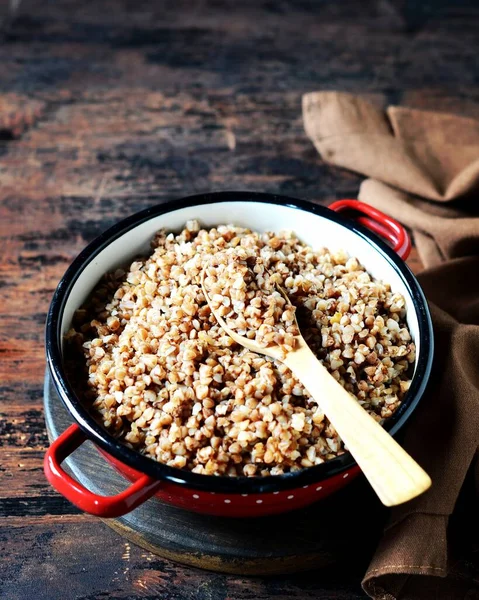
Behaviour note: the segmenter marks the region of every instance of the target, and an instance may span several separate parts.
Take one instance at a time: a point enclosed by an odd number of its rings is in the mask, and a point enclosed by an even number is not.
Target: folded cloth
[[[412,501],[392,509],[390,519],[363,581],[363,588],[371,597],[384,600],[479,598],[479,588],[474,588],[474,581],[451,577],[450,539],[454,537],[455,512],[466,489],[474,496],[479,488],[479,122],[455,116],[395,107],[383,111],[362,99],[348,94],[332,92],[306,94],[303,100],[303,116],[306,131],[325,161],[354,170],[374,178],[362,182],[359,197],[411,227],[422,262],[429,268],[418,276],[430,304],[435,333],[435,358],[430,384],[405,433],[404,446],[432,477],[433,485],[429,491]],[[465,485],[467,472],[471,473],[477,468],[476,485]]]
[[[306,132],[325,161],[353,170],[373,178],[364,182],[360,188],[359,198],[387,212],[413,229],[415,241],[420,255],[426,267],[436,265],[446,259],[479,253],[479,121],[451,115],[390,106],[385,112],[361,98],[350,94],[334,92],[307,93],[303,98],[303,118]]]
[[[454,203],[439,206],[432,202],[410,197],[403,192],[376,180],[368,179],[363,182],[360,188],[358,198],[382,210],[405,224],[413,230],[413,237],[420,256],[425,266],[436,266],[447,260],[459,257],[479,254],[479,190],[475,199],[476,203],[470,210],[470,215],[460,204],[459,200]],[[472,209],[477,211],[478,216],[473,216]],[[471,198],[471,204],[475,200]]]

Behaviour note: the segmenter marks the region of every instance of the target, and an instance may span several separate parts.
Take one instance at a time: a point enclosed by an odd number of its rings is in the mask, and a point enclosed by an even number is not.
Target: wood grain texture
[[[151,2],[144,0],[59,0],[55,2],[23,1],[18,17],[0,39],[0,106],[9,106],[0,117],[0,535],[0,597],[15,600],[138,598],[186,599],[363,598],[358,570],[353,564],[311,575],[257,579],[211,574],[173,564],[127,543],[97,520],[81,514],[47,485],[40,466],[47,441],[42,412],[42,386],[44,369],[43,326],[50,298],[61,275],[83,246],[119,218],[163,200],[208,190],[247,189],[291,194],[325,203],[356,194],[361,177],[323,163],[303,132],[300,107],[301,94],[318,89],[337,89],[366,94],[377,103],[400,103],[479,116],[479,5],[466,0],[419,3],[408,0],[321,1],[297,0],[184,0]],[[457,563],[458,577],[479,577],[470,555]],[[420,263],[413,257],[411,264],[418,270]]]

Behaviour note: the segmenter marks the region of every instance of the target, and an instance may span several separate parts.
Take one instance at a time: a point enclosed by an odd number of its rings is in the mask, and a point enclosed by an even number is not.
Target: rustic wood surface
[[[322,1],[296,0],[186,0],[148,2],[140,0],[59,0],[55,2],[24,0],[17,17],[0,39],[0,537],[0,597],[8,600],[141,599],[181,600],[363,598],[360,581],[365,565],[348,563],[317,573],[269,578],[250,578],[210,573],[177,565],[130,544],[93,517],[83,515],[49,487],[42,473],[42,457],[48,441],[41,408],[44,366],[43,325],[51,295],[64,270],[85,244],[119,218],[163,200],[208,190],[237,189],[272,191],[328,202],[340,197],[355,197],[361,177],[323,163],[303,132],[300,107],[301,94],[318,89],[337,89],[368,94],[372,100],[479,116],[479,4],[465,0],[426,2],[407,0]],[[413,255],[411,263],[416,270],[420,265]]]

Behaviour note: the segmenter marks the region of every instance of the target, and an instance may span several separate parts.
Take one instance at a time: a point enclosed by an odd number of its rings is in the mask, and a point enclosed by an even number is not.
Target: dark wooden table
[[[302,93],[318,89],[337,89],[366,94],[378,101],[447,110],[479,116],[479,3],[471,1],[437,2],[387,1],[229,0],[157,2],[107,0],[42,2],[24,0],[19,15],[0,41],[0,528],[0,597],[7,600],[134,599],[141,598],[181,600],[362,598],[361,571],[353,564],[318,573],[262,579],[213,574],[176,565],[129,544],[95,518],[82,514],[49,487],[42,472],[42,459],[47,442],[42,411],[42,387],[44,371],[43,326],[51,295],[64,270],[84,245],[119,218],[163,200],[207,190],[240,189],[272,191],[326,202],[356,195],[361,177],[322,163],[303,131],[300,104]]]

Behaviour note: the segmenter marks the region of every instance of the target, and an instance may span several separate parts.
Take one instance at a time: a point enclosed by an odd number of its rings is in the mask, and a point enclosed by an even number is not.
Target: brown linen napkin
[[[392,600],[477,598],[479,591],[472,581],[459,580],[451,575],[452,556],[449,541],[454,537],[455,509],[462,505],[457,499],[464,495],[466,475],[472,468],[479,444],[479,123],[473,120],[435,113],[392,107],[385,112],[356,96],[333,92],[307,94],[303,99],[303,117],[306,131],[325,160],[376,178],[362,182],[360,198],[398,219],[411,228],[422,260],[430,268],[418,277],[431,305],[436,344],[434,365],[429,387],[406,431],[403,445],[431,475],[433,487],[422,496],[392,510],[389,522],[363,581],[364,590],[375,599]],[[470,495],[478,494],[479,472],[475,489]]]
[[[368,179],[363,182],[360,188],[358,198],[386,212],[412,229],[415,243],[422,261],[426,267],[439,265],[444,261],[458,257],[479,254],[479,190],[475,199],[470,200],[471,204],[475,201],[467,214],[467,207],[461,207],[459,200],[447,205],[439,205],[417,198],[412,198],[403,192],[376,180]],[[478,138],[478,153],[479,151],[479,136]],[[475,209],[478,216],[474,216]]]
[[[329,92],[309,93],[303,97],[303,118],[306,132],[325,161],[359,172],[373,178],[364,182],[359,193],[359,198],[388,213],[413,229],[415,241],[424,264],[429,267],[449,258],[479,253],[479,121],[472,119],[399,107],[389,107],[385,112],[361,98],[347,93]]]

